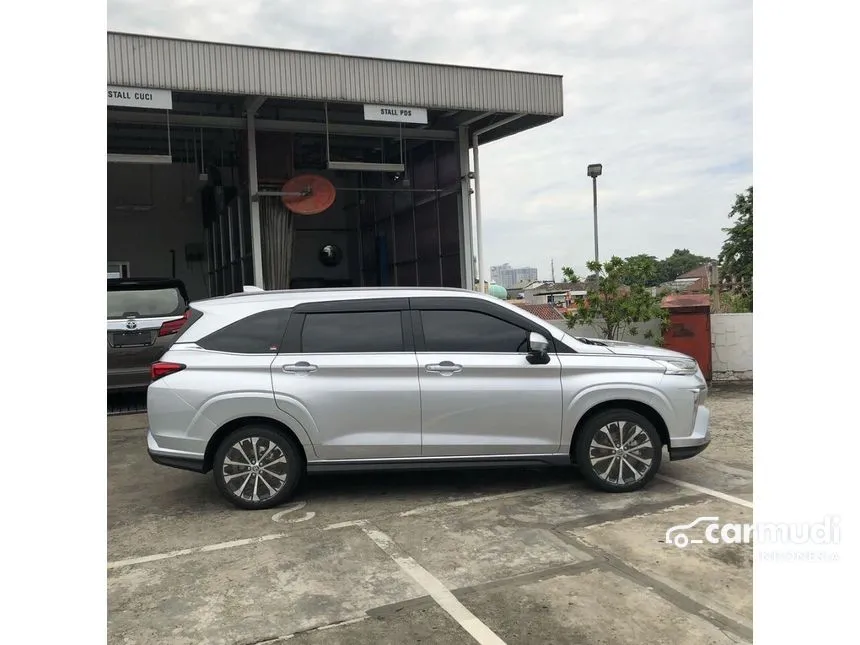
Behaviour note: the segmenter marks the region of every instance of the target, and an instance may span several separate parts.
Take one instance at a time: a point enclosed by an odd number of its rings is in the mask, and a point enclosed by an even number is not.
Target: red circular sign
[[[282,201],[286,208],[297,214],[306,215],[312,215],[321,213],[328,209],[335,202],[336,190],[332,183],[326,178],[318,175],[307,174],[294,177],[287,181],[282,188],[282,192],[291,194],[282,196]]]

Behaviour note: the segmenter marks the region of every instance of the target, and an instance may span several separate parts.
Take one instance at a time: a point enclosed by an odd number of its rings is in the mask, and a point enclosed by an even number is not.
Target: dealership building
[[[355,286],[428,286],[473,287],[479,275],[487,280],[481,238],[479,146],[549,122],[562,115],[563,93],[561,76],[199,42],[108,32],[107,126],[108,276],[175,277],[184,281],[192,299],[237,292],[248,284],[267,289]]]

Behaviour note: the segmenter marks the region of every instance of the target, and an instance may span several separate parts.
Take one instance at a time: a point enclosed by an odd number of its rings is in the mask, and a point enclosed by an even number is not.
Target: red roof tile
[[[550,304],[533,304],[516,301],[512,301],[511,304],[517,306],[542,319],[547,321],[564,319],[562,313],[554,306]]]

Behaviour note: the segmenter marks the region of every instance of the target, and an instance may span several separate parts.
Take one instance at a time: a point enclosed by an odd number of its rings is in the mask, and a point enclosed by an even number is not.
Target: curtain
[[[264,283],[267,290],[275,290],[288,289],[290,285],[290,275],[293,253],[294,229],[294,221],[295,215],[284,206],[280,198],[276,197],[260,197],[260,209],[262,256],[264,279]]]

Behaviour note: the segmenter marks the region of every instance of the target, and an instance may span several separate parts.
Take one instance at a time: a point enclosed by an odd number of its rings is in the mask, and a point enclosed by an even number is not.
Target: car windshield
[[[185,308],[185,304],[179,290],[174,287],[165,288],[116,290],[107,291],[107,319],[117,319],[131,316],[140,317],[164,317],[183,314]]]

